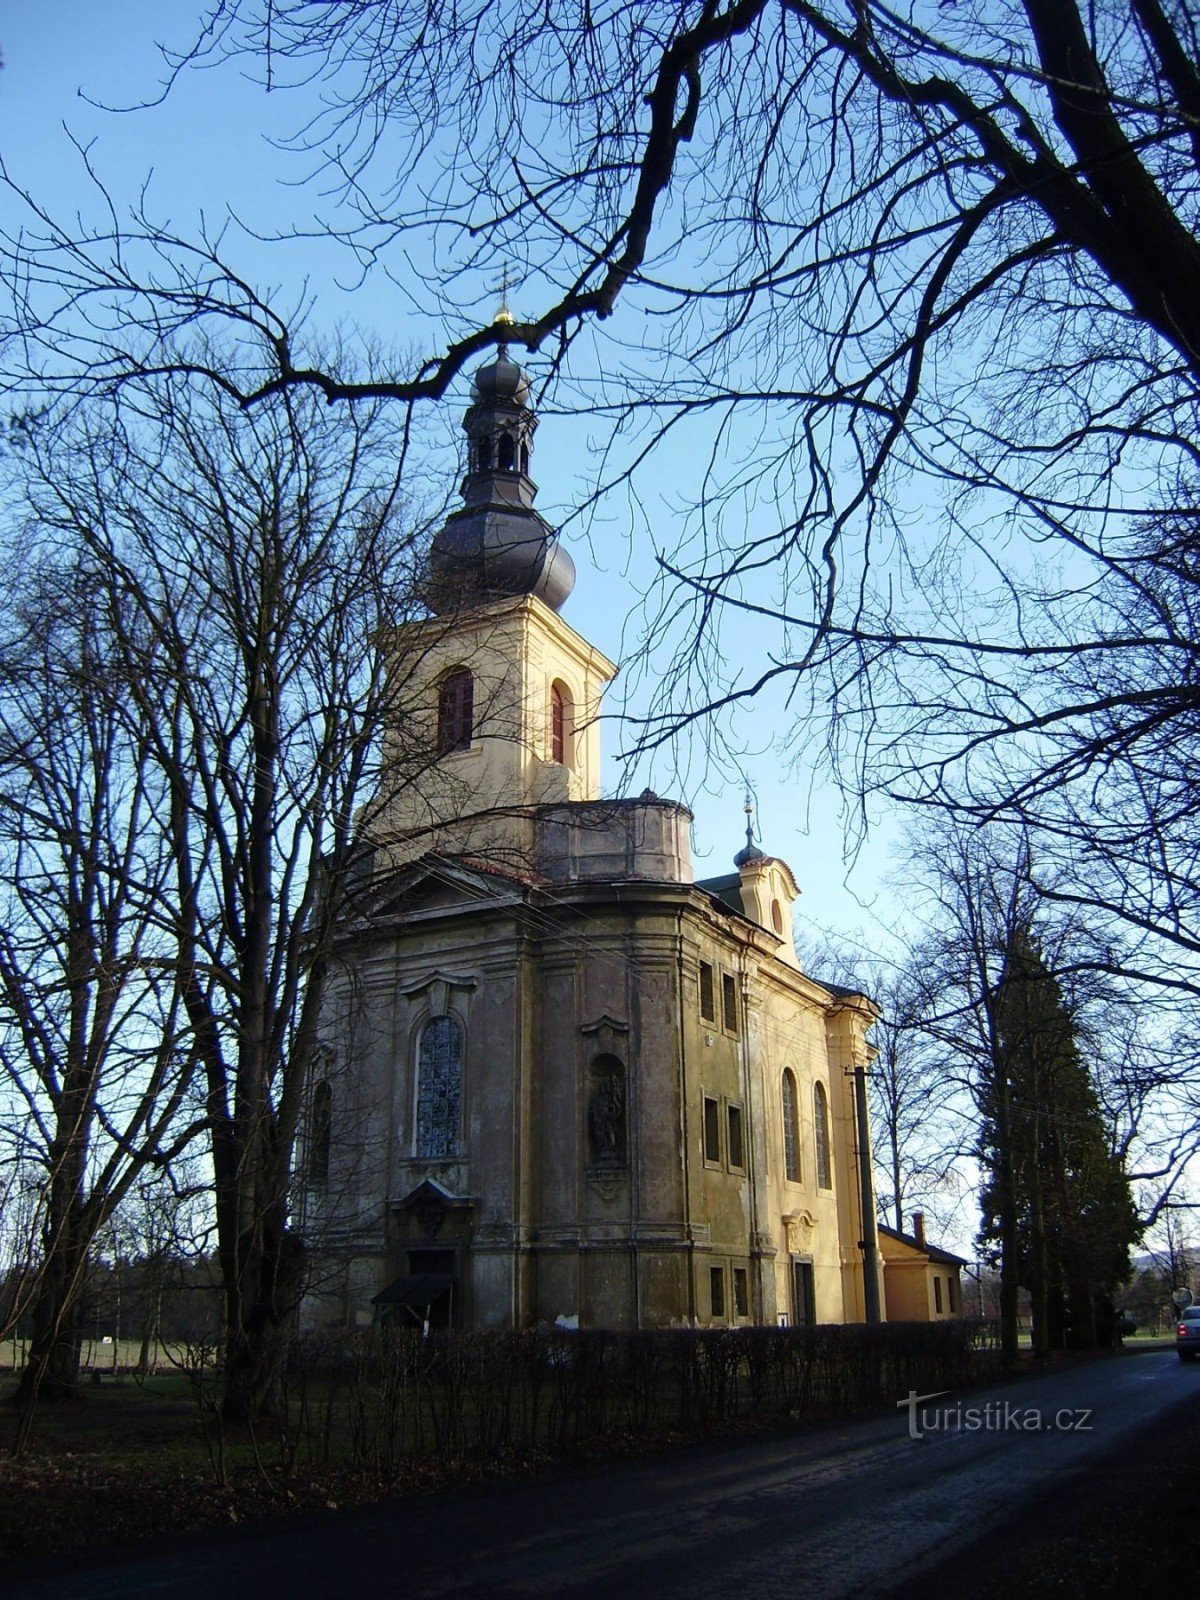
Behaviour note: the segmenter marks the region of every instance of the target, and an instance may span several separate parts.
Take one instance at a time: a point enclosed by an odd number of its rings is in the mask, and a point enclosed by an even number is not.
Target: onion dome
[[[526,373],[508,357],[506,347],[501,346],[494,360],[480,367],[475,375],[472,388],[472,399],[477,404],[487,404],[500,400],[528,407],[531,397],[530,383]]]
[[[432,544],[425,598],[440,615],[505,597],[533,594],[557,611],[571,593],[575,579],[574,563],[559,542],[558,534],[532,506],[538,488],[529,474],[536,417],[531,408],[531,381],[501,343],[495,358],[480,367],[474,377],[470,405],[462,423],[468,439],[467,468],[461,487],[463,506],[451,514]]]

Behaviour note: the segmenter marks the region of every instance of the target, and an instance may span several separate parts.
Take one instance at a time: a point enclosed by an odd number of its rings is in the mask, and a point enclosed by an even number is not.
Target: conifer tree
[[[1000,1069],[985,1106],[980,1155],[990,1176],[983,1195],[983,1239],[998,1237],[1001,1172],[1010,1173],[1017,1231],[1019,1280],[1031,1294],[1034,1354],[1043,1355],[1066,1348],[1092,1348],[1110,1343],[1115,1325],[1113,1294],[1129,1273],[1129,1251],[1140,1230],[1122,1163],[1112,1148],[1096,1091],[1081,1053],[1077,1025],[1059,982],[1047,965],[1028,918],[1012,928],[997,1000]]]

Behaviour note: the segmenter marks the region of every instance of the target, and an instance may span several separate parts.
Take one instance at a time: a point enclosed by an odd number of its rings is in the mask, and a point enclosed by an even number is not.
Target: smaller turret
[[[753,819],[754,807],[751,795],[748,791],[745,799],[744,810],[746,814],[746,845],[734,856],[734,865],[740,869],[753,862],[765,859],[764,854],[755,844]]]

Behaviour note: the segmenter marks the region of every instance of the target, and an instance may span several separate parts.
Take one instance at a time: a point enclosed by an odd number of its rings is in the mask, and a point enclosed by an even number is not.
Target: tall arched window
[[[814,1088],[814,1133],[817,1183],[819,1187],[827,1189],[832,1187],[831,1178],[828,1106],[827,1094],[823,1085],[819,1081]]]
[[[443,678],[439,688],[437,742],[437,751],[441,755],[471,747],[473,726],[473,677],[467,668],[456,668]]]
[[[462,1084],[462,1029],[449,1014],[429,1019],[422,1031],[418,1052],[418,1079],[416,1155],[437,1159],[458,1155],[461,1118]]]
[[[562,685],[556,682],[552,685],[550,693],[551,760],[562,765],[571,766],[570,709],[569,698]]]
[[[509,433],[504,433],[499,436],[497,454],[497,466],[500,471],[514,471],[516,466],[516,446],[513,438]]]
[[[328,1080],[320,1080],[314,1090],[311,1111],[308,1168],[309,1181],[315,1187],[324,1187],[328,1181],[330,1165],[332,1133],[332,1087]]]
[[[790,1068],[784,1070],[781,1083],[782,1122],[785,1174],[786,1181],[800,1182],[800,1169],[796,1085],[794,1076]]]

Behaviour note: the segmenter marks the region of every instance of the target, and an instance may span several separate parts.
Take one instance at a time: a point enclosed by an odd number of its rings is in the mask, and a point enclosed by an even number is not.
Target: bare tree
[[[166,1168],[144,1176],[127,1195],[110,1222],[111,1255],[115,1264],[126,1271],[130,1309],[126,1324],[140,1342],[135,1372],[142,1379],[153,1371],[168,1297],[177,1292],[182,1273],[202,1261],[211,1244],[212,1218],[212,1187],[203,1164],[194,1157],[181,1156]]]
[[[800,957],[805,971],[871,996],[881,1013],[870,1034],[876,1052],[867,1078],[879,1214],[890,1213],[896,1231],[904,1231],[905,1216],[917,1208],[932,1214],[939,1227],[951,1226],[971,1185],[963,1164],[976,1145],[974,1109],[963,1082],[962,1063],[928,1020],[942,1015],[945,999],[932,975],[939,969],[935,948],[918,945],[892,962],[846,940],[828,936],[806,941]]]
[[[905,1215],[916,1207],[941,1213],[946,1189],[967,1186],[956,1181],[958,1164],[970,1146],[970,1118],[957,1087],[957,1072],[947,1069],[944,1044],[930,1037],[924,1026],[925,1014],[941,1010],[942,998],[929,993],[924,950],[918,947],[902,968],[872,994],[882,1013],[872,1035],[878,1053],[870,1071],[871,1119],[876,1169],[887,1178],[879,1186],[879,1207],[891,1206],[895,1229],[903,1232]]]
[[[157,822],[163,791],[152,761],[150,728],[130,710],[131,682],[111,665],[114,619],[93,563],[77,552],[60,560],[36,548],[9,547],[11,601],[0,658],[0,834],[4,887],[0,913],[0,1103],[5,1138],[38,1173],[38,1258],[32,1282],[34,1334],[18,1397],[23,1402],[74,1394],[78,1374],[80,1296],[92,1243],[140,1172],[164,1158],[188,1094],[195,1061],[184,1040],[182,996],[160,925],[158,897],[170,862]]]
[[[332,5],[222,0],[167,60],[168,76],[230,56],[296,97],[299,155],[322,176],[321,233],[340,240],[364,273],[436,246],[440,275],[422,291],[436,346],[407,372],[357,376],[308,349],[302,320],[225,258],[233,239],[169,233],[145,207],[105,206],[92,230],[63,226],[33,196],[5,251],[14,300],[7,372],[24,405],[32,383],[71,394],[133,381],[148,367],[188,367],[242,401],[308,388],[331,399],[388,396],[408,404],[439,395],[477,350],[506,337],[567,363],[580,328],[603,323],[610,359],[593,410],[613,421],[617,446],[600,471],[632,483],[663,435],[688,430],[696,462],[690,534],[662,553],[663,587],[650,603],[650,634],[677,647],[638,743],[665,748],[698,716],[714,723],[775,679],[797,688],[795,739],[834,712],[833,756],[852,787],[1041,826],[1075,856],[1077,892],[1148,935],[1140,956],[1162,983],[1195,983],[1198,890],[1186,843],[1195,825],[1195,559],[1150,571],[1171,546],[1163,515],[1194,522],[1200,268],[1195,215],[1200,88],[1194,23],[1187,10],[1139,0],[1128,7],[1006,0],[987,13],[921,0],[899,11],[865,0],[645,0],[604,13],[564,0],[532,14],[515,0],[443,7],[412,0]],[[475,309],[503,267],[517,266],[539,308],[513,325],[483,326]],[[721,622],[741,611],[772,622],[773,647],[746,669],[731,668]],[[207,318],[235,326],[243,347],[236,369],[178,343]]]
[[[377,776],[387,717],[393,757],[405,749],[405,650],[383,647],[417,602],[420,559],[397,492],[398,436],[376,405],[338,413],[290,394],[249,414],[171,374],[125,391],[121,406],[86,408],[36,434],[22,458],[31,518],[44,539],[81,549],[119,627],[111,646],[123,689],[145,733],[142,755],[159,797],[151,829],[168,865],[155,884],[155,912],[203,1089],[193,1128],[210,1140],[218,1243],[226,1310],[225,1406],[232,1417],[252,1417],[273,1402],[286,1335],[302,1283],[302,1245],[292,1226],[292,1155],[314,1055],[331,939],[363,851],[355,816],[364,805],[386,803]]]

